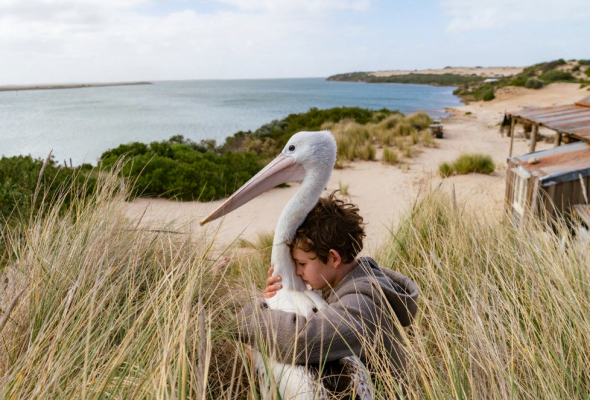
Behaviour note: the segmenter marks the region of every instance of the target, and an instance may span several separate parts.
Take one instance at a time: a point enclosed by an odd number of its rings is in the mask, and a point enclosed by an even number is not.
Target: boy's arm
[[[277,359],[287,363],[317,363],[325,361],[333,361],[352,355],[361,356],[363,341],[373,337],[383,313],[376,300],[360,293],[352,293],[344,296],[337,301],[320,310],[309,320],[294,313],[269,309],[265,302],[261,300],[247,306],[238,314],[238,328],[242,341],[258,348],[262,346],[274,352]]]

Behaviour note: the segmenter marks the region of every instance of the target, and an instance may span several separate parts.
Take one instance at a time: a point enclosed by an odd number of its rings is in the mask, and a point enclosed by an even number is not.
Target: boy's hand
[[[281,281],[281,277],[279,276],[272,276],[272,275],[274,271],[274,266],[271,266],[271,267],[268,272],[267,286],[265,289],[264,294],[264,298],[269,298],[273,297],[276,293],[276,291],[282,288],[282,284],[277,283]]]

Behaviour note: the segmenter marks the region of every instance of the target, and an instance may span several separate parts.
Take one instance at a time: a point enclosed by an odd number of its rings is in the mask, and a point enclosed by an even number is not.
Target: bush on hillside
[[[584,73],[585,73],[586,76],[590,77],[590,68],[587,68]]]
[[[543,87],[544,85],[544,81],[536,78],[532,78],[532,77],[526,80],[525,86],[526,88],[535,89],[539,89]]]
[[[579,60],[578,63],[580,65],[590,65],[590,59],[581,59],[583,60]]]
[[[483,101],[490,101],[494,99],[495,99],[495,97],[494,90],[489,90],[491,91],[486,92],[483,97]]]
[[[567,63],[564,59],[560,59],[556,60],[544,63],[538,64],[537,65],[542,72],[545,73],[549,71],[554,70],[558,67],[564,65],[568,64]]]
[[[550,71],[543,73],[539,78],[544,81],[548,82],[567,81],[575,79],[571,73],[559,70],[550,70]]]

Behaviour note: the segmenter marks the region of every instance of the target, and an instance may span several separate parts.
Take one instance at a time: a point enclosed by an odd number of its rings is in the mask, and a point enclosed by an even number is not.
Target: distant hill
[[[573,60],[567,61],[561,59],[537,64],[525,68],[517,67],[447,67],[443,69],[434,69],[418,71],[392,71],[356,72],[339,74],[328,77],[327,81],[339,81],[377,83],[400,83],[425,84],[439,86],[458,86],[454,93],[462,98],[466,102],[483,100],[488,101],[493,99],[495,91],[499,88],[507,86],[522,86],[534,89],[538,89],[549,83],[558,82],[564,82],[579,83],[585,86],[590,84],[590,60]]]

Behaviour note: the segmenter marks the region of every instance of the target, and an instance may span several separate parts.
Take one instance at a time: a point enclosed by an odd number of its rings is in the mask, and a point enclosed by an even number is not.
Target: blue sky
[[[12,84],[144,80],[274,78],[326,76],[339,72],[403,69],[440,68],[446,66],[520,66],[558,58],[590,58],[590,0],[486,0],[426,0],[404,1],[366,0],[12,0],[0,0],[0,84]]]

